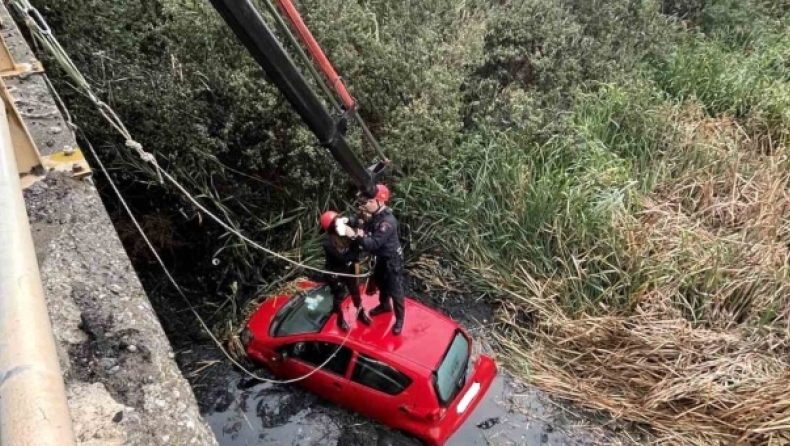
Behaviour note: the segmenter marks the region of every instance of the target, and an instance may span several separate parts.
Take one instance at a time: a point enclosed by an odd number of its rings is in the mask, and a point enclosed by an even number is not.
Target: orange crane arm
[[[340,97],[347,111],[348,110],[353,110],[356,104],[354,99],[352,98],[342,80],[307,27],[293,4],[290,0],[277,0],[278,5],[293,27],[321,70],[328,80],[330,84]]]

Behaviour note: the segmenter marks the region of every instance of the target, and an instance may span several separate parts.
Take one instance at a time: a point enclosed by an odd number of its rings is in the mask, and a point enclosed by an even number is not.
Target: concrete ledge
[[[77,438],[80,444],[163,445],[214,445],[216,440],[200,415],[192,390],[175,364],[171,347],[132,267],[96,190],[91,184],[74,180],[57,172],[28,189],[25,195],[35,243],[39,252],[42,279],[58,346]]]
[[[215,437],[201,416],[192,390],[175,363],[173,351],[130,262],[96,189],[90,180],[78,181],[66,173],[53,173],[24,192],[50,315],[57,344],[77,440],[80,445],[217,445]],[[42,155],[50,155],[67,147],[76,147],[76,142],[48,90],[41,73],[6,79],[21,114]],[[32,52],[9,15],[5,5],[0,5],[0,16],[4,25],[2,32],[16,61],[24,63],[32,60]]]

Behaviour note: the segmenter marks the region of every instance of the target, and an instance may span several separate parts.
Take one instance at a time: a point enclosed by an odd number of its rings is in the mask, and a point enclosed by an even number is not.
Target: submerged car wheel
[[[425,446],[425,443],[414,437],[406,433],[399,431],[386,430],[386,431],[379,431],[377,446]]]

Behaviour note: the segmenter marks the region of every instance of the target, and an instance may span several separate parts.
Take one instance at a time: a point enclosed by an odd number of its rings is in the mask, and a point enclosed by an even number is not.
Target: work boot
[[[370,311],[370,316],[374,317],[383,314],[388,313],[392,311],[391,307],[389,306],[382,305],[380,304]]]
[[[349,327],[348,325],[342,316],[338,316],[338,322],[337,320],[338,327],[343,331],[348,333]]]
[[[394,324],[392,332],[393,332],[393,335],[398,336],[401,334],[403,326],[403,320],[396,320],[395,324]]]
[[[372,322],[368,315],[365,313],[364,309],[359,308],[358,313],[357,319],[364,324],[369,326],[373,323]]]

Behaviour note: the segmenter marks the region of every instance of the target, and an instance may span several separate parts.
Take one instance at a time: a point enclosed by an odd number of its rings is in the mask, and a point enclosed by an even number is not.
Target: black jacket
[[[348,249],[340,250],[333,244],[331,236],[327,236],[323,241],[323,247],[325,254],[325,270],[335,272],[353,274],[354,272],[353,264],[359,261],[360,253],[358,243],[352,240]]]
[[[360,239],[360,245],[363,250],[378,257],[388,259],[402,256],[402,250],[399,238],[398,229],[398,224],[390,208],[385,208],[373,216],[369,222],[365,225],[366,236]]]

